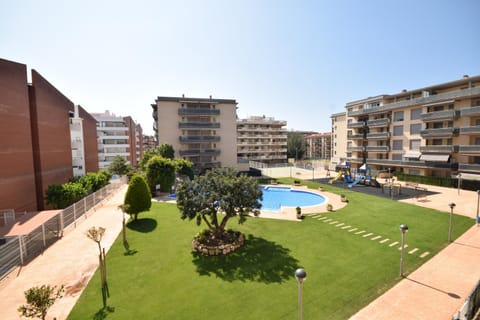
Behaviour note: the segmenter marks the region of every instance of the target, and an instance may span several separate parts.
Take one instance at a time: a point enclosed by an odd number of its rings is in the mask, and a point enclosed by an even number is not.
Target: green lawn
[[[399,245],[389,246],[390,242],[402,240],[399,225],[405,222],[410,228],[406,238],[407,252],[414,248],[420,249],[415,254],[406,254],[405,267],[406,273],[410,273],[447,245],[448,231],[448,213],[402,203],[329,186],[324,187],[329,191],[346,194],[350,204],[339,211],[323,214],[334,220],[382,237],[375,241],[363,236],[307,216],[302,222],[294,222],[254,218],[250,218],[241,226],[233,219],[228,227],[244,232],[247,237],[245,247],[226,257],[210,257],[194,256],[191,252],[191,238],[204,227],[197,227],[194,221],[182,221],[175,204],[154,203],[150,212],[141,214],[138,222],[129,226],[128,236],[131,252],[127,255],[120,236],[107,255],[108,281],[111,296],[108,301],[109,309],[103,311],[98,271],[94,276],[71,313],[68,319],[295,319],[297,315],[297,284],[294,274],[295,268],[302,267],[307,271],[307,279],[303,288],[303,312],[305,319],[346,319],[399,281]],[[474,220],[461,216],[454,216],[454,239],[474,224]],[[426,258],[420,258],[420,253],[431,252]],[[391,239],[385,243],[378,242],[386,238]],[[91,254],[96,254],[94,246]]]

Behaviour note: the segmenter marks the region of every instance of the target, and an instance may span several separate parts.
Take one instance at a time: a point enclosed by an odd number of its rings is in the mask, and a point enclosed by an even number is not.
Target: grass
[[[307,279],[303,287],[303,314],[306,319],[346,319],[399,281],[399,245],[388,247],[391,241],[400,241],[399,224],[406,223],[410,228],[405,240],[409,246],[407,252],[412,248],[419,248],[418,254],[406,254],[405,269],[407,274],[413,271],[447,245],[449,213],[411,205],[324,185],[327,191],[346,194],[350,204],[341,210],[323,214],[332,219],[392,240],[385,245],[340,228],[307,216],[301,223],[297,222],[250,218],[240,226],[235,220],[229,221],[229,227],[244,232],[247,238],[245,246],[237,252],[224,257],[204,257],[191,254],[191,238],[204,227],[196,225],[194,221],[182,221],[175,204],[154,203],[150,212],[141,214],[138,221],[130,224],[128,232],[129,252],[123,245],[120,235],[107,255],[108,282],[111,296],[108,301],[109,308],[102,308],[99,273],[96,273],[70,314],[69,319],[289,319],[297,317],[297,284],[294,274],[295,268],[302,267],[307,271]],[[475,223],[472,219],[455,215],[453,234],[455,239]],[[432,252],[425,258],[420,258],[420,253],[427,251]],[[310,186],[318,188],[318,183]]]

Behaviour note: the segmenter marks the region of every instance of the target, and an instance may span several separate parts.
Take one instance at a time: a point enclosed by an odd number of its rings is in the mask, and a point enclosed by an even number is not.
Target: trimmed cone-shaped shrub
[[[126,212],[134,217],[134,220],[137,220],[137,217],[140,212],[147,211],[151,208],[151,196],[148,185],[143,177],[139,175],[134,175],[129,182],[129,186],[127,192],[125,196],[124,203],[126,209],[125,213]]]

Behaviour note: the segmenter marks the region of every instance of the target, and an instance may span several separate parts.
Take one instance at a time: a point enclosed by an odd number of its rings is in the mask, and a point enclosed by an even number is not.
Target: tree
[[[101,247],[101,241],[106,230],[105,228],[101,227],[97,228],[92,226],[87,232],[87,237],[91,239],[98,244],[99,252],[99,261],[101,280],[102,296],[103,306],[106,307],[107,296],[109,298],[109,292],[107,283],[106,264],[106,260],[105,249]]]
[[[67,207],[72,204],[78,201],[87,195],[87,191],[81,183],[75,182],[70,182],[63,185],[59,185],[55,184],[48,186],[46,193],[46,203],[58,209],[62,209]]]
[[[289,158],[302,159],[306,151],[306,147],[304,139],[303,133],[296,131],[291,131],[287,133],[287,157]]]
[[[195,178],[194,177],[193,167],[193,163],[191,161],[183,159],[175,159],[176,172],[181,175],[187,176],[191,179]]]
[[[151,197],[149,189],[147,184],[145,180],[142,176],[138,175],[134,175],[130,181],[124,201],[124,208],[126,213],[133,215],[135,221],[137,220],[138,214],[141,212],[150,210],[151,204]]]
[[[155,148],[149,149],[145,151],[143,156],[139,163],[139,166],[140,170],[145,171],[147,167],[147,164],[152,157],[156,156],[160,156],[164,158],[170,159],[174,159],[174,150],[172,145],[168,144],[161,144],[161,145]]]
[[[129,170],[129,168],[124,158],[120,156],[116,156],[113,160],[111,164],[109,165],[108,169],[111,174],[122,175],[126,175]]]
[[[221,169],[215,169],[206,172],[205,176],[196,176],[194,180],[182,181],[177,189],[177,207],[181,210],[181,219],[196,219],[197,224],[201,224],[202,220],[216,237],[221,237],[225,232],[225,228],[229,219],[239,214],[242,222],[245,218],[241,213],[246,212],[250,212],[261,207],[262,192],[258,188],[258,184],[256,180],[245,175],[237,176],[237,171],[231,168],[225,168]]]
[[[55,286],[52,287],[48,285],[43,285],[39,287],[37,286],[31,288],[24,292],[27,303],[28,304],[20,306],[17,310],[22,314],[20,315],[31,318],[39,318],[43,320],[46,318],[47,312],[48,310],[55,302],[58,299],[62,296],[64,289],[63,284],[59,289]]]
[[[158,156],[154,156],[148,161],[146,169],[146,175],[149,186],[153,194],[156,189],[156,185],[160,184],[160,191],[169,192],[175,181],[175,176],[176,168],[175,161],[162,157]]]

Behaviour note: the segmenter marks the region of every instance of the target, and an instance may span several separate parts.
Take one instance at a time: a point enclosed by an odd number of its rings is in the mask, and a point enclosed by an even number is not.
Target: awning
[[[461,179],[469,180],[473,180],[480,181],[480,175],[477,174],[473,174],[461,172]],[[458,176],[456,175],[452,175],[452,178],[458,178]]]
[[[416,159],[420,158],[421,154],[422,156],[421,152],[417,151],[410,151],[406,152],[403,156],[405,158],[409,158]]]
[[[421,162],[422,161],[433,162],[448,162],[450,155],[448,154],[422,154],[420,157]]]
[[[368,170],[368,166],[365,164],[364,164],[358,169],[363,170]]]

